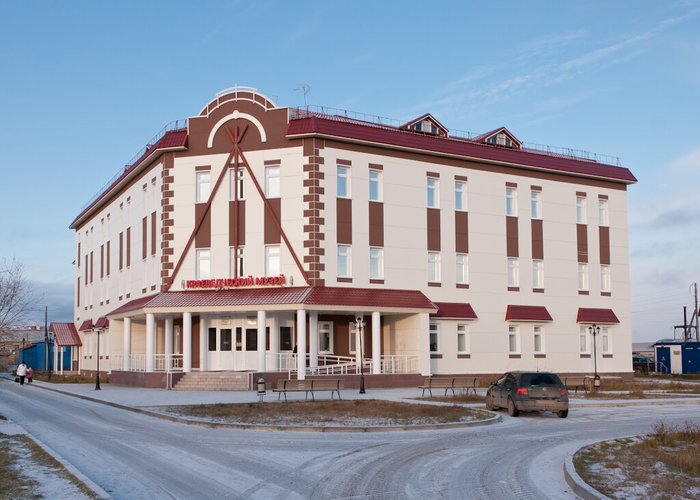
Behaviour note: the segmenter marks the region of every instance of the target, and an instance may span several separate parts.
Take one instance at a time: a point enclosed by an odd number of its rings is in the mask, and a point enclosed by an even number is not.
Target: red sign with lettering
[[[268,277],[254,277],[251,275],[246,277],[234,278],[205,279],[201,280],[187,280],[185,283],[185,288],[190,289],[198,289],[215,288],[219,289],[226,288],[232,288],[254,286],[280,286],[285,285],[286,281],[285,274]]]

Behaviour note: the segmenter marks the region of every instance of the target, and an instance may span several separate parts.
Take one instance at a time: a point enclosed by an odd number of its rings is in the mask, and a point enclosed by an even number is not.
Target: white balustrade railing
[[[381,355],[381,373],[388,374],[397,374],[418,373],[420,372],[418,356],[396,355]]]
[[[183,363],[183,354],[156,354],[155,356],[154,371],[158,372],[163,371],[167,372],[178,371],[182,371]]]

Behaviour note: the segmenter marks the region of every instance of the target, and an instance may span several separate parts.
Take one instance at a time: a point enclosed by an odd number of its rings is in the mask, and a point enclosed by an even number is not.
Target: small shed
[[[657,373],[686,374],[695,374],[700,373],[700,341],[688,341],[673,339],[665,339],[654,343],[656,364]]]
[[[74,371],[78,371],[79,355],[79,349],[82,345],[79,335],[73,323],[64,323],[52,322],[49,327],[49,330],[53,335],[55,341],[56,351],[54,354],[55,358],[55,371],[62,374],[64,370]]]

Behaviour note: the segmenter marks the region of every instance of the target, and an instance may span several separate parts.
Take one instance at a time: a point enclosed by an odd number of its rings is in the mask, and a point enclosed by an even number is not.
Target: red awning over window
[[[92,330],[93,328],[93,324],[91,319],[83,321],[83,322],[78,330],[81,331],[85,331]]]
[[[435,302],[435,305],[440,309],[435,313],[431,313],[429,317],[438,318],[467,319],[477,319],[477,316],[469,303],[453,303]]]
[[[544,306],[534,306],[512,305],[508,305],[507,308],[505,320],[508,321],[552,321],[552,317]]]
[[[615,324],[619,324],[619,321],[612,309],[592,308],[578,308],[577,323]]]
[[[109,321],[107,317],[103,316],[98,318],[97,322],[95,323],[94,327],[99,329],[108,328],[109,326]]]
[[[51,323],[48,330],[54,334],[55,341],[57,346],[81,346],[82,343],[73,323]]]

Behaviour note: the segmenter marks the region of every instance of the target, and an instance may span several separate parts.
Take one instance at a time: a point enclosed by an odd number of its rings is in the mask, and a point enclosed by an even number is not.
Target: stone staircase
[[[250,390],[250,376],[249,372],[220,371],[222,372],[186,372],[173,388],[173,390],[184,391],[245,391]]]

